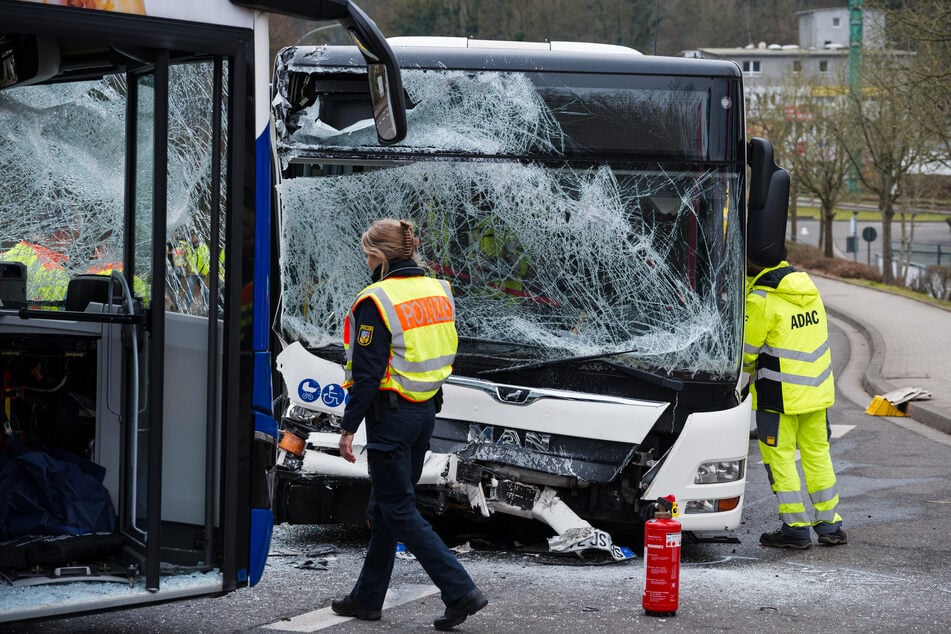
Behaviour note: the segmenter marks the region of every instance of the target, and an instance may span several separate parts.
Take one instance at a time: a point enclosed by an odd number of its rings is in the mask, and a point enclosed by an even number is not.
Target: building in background
[[[769,44],[762,42],[736,48],[699,48],[682,52],[682,56],[711,59],[723,59],[735,61],[743,71],[746,85],[752,88],[781,85],[797,75],[809,78],[809,83],[830,84],[843,83],[848,71],[849,57],[849,9],[845,7],[797,12],[799,27],[799,44]],[[863,20],[863,47],[868,48],[881,48],[884,44],[885,13],[877,10],[865,10]]]

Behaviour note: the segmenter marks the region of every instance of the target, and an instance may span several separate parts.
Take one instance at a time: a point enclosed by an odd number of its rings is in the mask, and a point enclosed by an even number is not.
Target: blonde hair
[[[417,264],[421,263],[416,251],[420,240],[415,236],[412,224],[408,221],[386,218],[375,221],[361,236],[360,243],[364,253],[368,256],[374,256],[382,262],[381,275],[385,276],[388,271],[390,262],[405,259],[413,259]]]

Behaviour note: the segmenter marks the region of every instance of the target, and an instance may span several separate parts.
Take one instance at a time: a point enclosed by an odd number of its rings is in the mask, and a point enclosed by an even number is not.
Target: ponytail
[[[419,263],[417,251],[420,242],[414,233],[413,225],[409,221],[388,218],[375,221],[361,236],[361,246],[366,255],[374,255],[382,262],[381,269],[381,275],[385,276],[389,268],[389,263],[395,261],[403,259],[412,259]]]

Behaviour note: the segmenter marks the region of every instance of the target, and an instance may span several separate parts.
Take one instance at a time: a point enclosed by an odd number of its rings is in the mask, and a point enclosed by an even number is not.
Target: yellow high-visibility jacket
[[[777,266],[765,269],[747,282],[746,315],[743,366],[751,376],[751,390],[754,410],[796,414],[826,409],[834,403],[834,383],[826,311],[817,289],[807,274],[796,270],[783,260]]]
[[[37,244],[21,241],[13,247],[0,255],[0,261],[22,262],[27,268],[27,277],[26,292],[27,300],[54,301],[62,301],[65,297],[70,275],[64,267],[67,259],[66,255]]]
[[[355,307],[366,298],[374,302],[391,334],[390,356],[386,373],[380,384],[380,390],[394,390],[407,400],[421,402],[432,398],[445,380],[451,373],[458,342],[454,321],[454,301],[448,282],[422,276],[388,278],[370,285],[361,292],[350,311],[344,327],[344,344],[346,352],[345,379],[343,387],[348,388],[353,385],[352,370],[353,346],[361,335],[356,327]]]

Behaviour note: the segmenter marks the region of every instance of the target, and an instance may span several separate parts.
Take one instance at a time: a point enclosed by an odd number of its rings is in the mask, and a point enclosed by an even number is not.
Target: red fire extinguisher
[[[677,507],[674,495],[657,499],[657,509],[654,514],[654,518],[645,522],[644,545],[645,581],[642,603],[645,614],[651,616],[674,616],[678,607],[680,577],[681,523],[672,517],[677,514]]]

